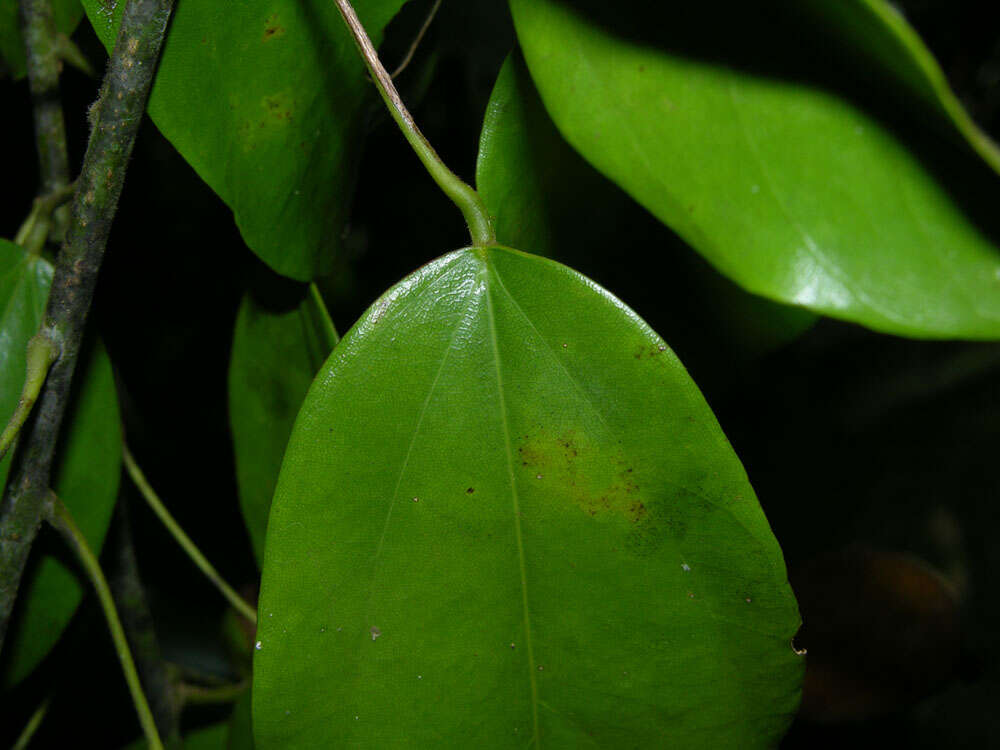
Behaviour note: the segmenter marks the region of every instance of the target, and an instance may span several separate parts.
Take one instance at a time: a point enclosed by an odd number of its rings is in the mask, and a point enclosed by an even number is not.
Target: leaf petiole
[[[14,242],[22,247],[33,255],[39,255],[49,235],[55,211],[72,198],[76,183],[71,183],[57,189],[49,194],[37,197],[34,201],[30,212],[16,234]]]
[[[31,411],[44,384],[49,370],[58,357],[60,349],[55,337],[55,332],[44,327],[29,340],[27,348],[27,372],[21,396],[13,414],[0,436],[0,461],[4,457],[17,437]]]
[[[15,742],[11,747],[11,750],[26,750],[35,734],[44,720],[50,706],[51,697],[46,697],[35,710]]]
[[[50,509],[47,518],[50,523],[64,538],[72,549],[95,589],[112,637],[141,726],[151,750],[164,750],[147,700],[143,692],[122,624],[117,612],[109,586],[97,559],[68,509],[54,494],[49,492]]]
[[[372,43],[353,8],[348,0],[336,0],[337,7],[350,31],[373,80],[391,115],[401,130],[404,136],[436,183],[463,213],[474,245],[481,247],[496,243],[495,233],[486,207],[478,193],[447,167],[419,129],[403,102],[389,74],[382,64]]]
[[[257,624],[257,614],[253,607],[249,604],[226,582],[174,519],[151,486],[132,455],[127,445],[123,443],[123,457],[126,469],[143,498],[182,548],[201,571],[216,587],[233,607],[242,615],[253,624]]]

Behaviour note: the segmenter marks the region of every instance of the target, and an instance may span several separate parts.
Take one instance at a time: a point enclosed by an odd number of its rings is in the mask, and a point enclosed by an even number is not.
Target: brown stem
[[[128,501],[123,497],[118,504],[116,546],[117,563],[109,581],[113,597],[120,614],[125,632],[159,733],[167,747],[180,746],[179,724],[180,700],[170,668],[163,659],[148,602],[139,572],[131,531]]]
[[[26,67],[32,101],[36,145],[39,161],[40,186],[39,195],[58,193],[70,183],[65,122],[60,98],[59,77],[61,68],[60,49],[51,0],[20,0],[20,23],[25,46]],[[51,236],[62,239],[68,221],[68,209],[61,207],[54,212]]]
[[[133,145],[141,121],[174,2],[170,0],[129,0],[125,8],[117,40],[94,112],[96,116],[74,198],[65,243],[57,261],[43,326],[53,331],[60,346],[59,359],[53,364],[29,432],[24,437],[17,470],[12,476],[0,506],[0,642],[2,646],[30,548],[42,519],[51,477],[54,450],[66,406],[86,320]]]

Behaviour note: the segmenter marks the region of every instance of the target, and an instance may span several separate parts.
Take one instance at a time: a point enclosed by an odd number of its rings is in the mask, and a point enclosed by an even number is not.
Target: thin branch
[[[435,0],[422,25],[410,46],[406,54],[395,70],[391,74],[391,78],[395,79],[408,67],[441,6],[442,0]]]
[[[36,709],[15,742],[11,747],[11,750],[26,750],[36,732],[41,725],[46,715],[50,705],[51,700],[51,696],[45,698],[42,702]]]
[[[54,451],[65,409],[100,266],[125,176],[127,164],[143,114],[174,0],[128,0],[95,111],[96,117],[74,198],[65,244],[57,262],[43,326],[57,333],[62,343],[61,354],[50,373],[20,455],[19,466],[9,482],[0,509],[0,648],[5,636],[28,555],[42,519],[51,478]]]
[[[95,589],[109,627],[110,634],[114,643],[139,720],[151,750],[164,750],[150,709],[142,688],[122,625],[116,610],[111,592],[98,561],[65,505],[55,495],[50,495],[51,511],[48,519],[54,528],[59,531],[74,552]]]
[[[315,282],[310,282],[308,290],[308,294],[313,303],[313,308],[319,318],[318,322],[323,336],[323,344],[326,350],[321,354],[325,358],[339,342],[340,338],[339,334],[334,324],[324,301]]]
[[[179,716],[180,712],[180,698],[176,684],[177,672],[163,659],[145,592],[139,573],[131,532],[128,501],[121,497],[117,507],[118,520],[115,537],[115,549],[117,560],[110,579],[112,594],[121,616],[124,628],[135,659],[143,687],[148,698],[158,731],[168,747],[180,746]]]
[[[61,47],[55,25],[52,0],[20,0],[20,19],[25,48],[26,67],[32,101],[36,146],[38,154],[41,186],[39,195],[53,194],[66,187],[70,181],[65,123],[60,99],[59,82]],[[52,235],[61,239],[68,224],[68,212],[64,208],[56,211]]]
[[[404,136],[435,182],[463,213],[474,245],[483,246],[495,243],[495,233],[487,210],[479,194],[448,168],[420,131],[397,91],[391,77],[382,64],[369,37],[348,0],[334,0],[352,36],[378,90],[391,114]]]
[[[123,445],[123,457],[127,471],[144,499],[178,543],[204,575],[209,579],[236,610],[253,624],[257,624],[257,614],[253,607],[240,597],[230,585],[226,582],[174,519],[151,486],[126,445]]]

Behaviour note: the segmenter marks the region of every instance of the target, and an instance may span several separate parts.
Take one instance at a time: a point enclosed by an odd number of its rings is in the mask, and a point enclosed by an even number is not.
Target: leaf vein
[[[535,675],[535,663],[531,633],[530,613],[527,590],[526,566],[520,516],[519,501],[513,465],[513,459],[501,367],[499,348],[496,332],[496,320],[490,288],[488,266],[484,263],[484,276],[482,280],[485,287],[486,298],[497,383],[498,400],[507,461],[508,477],[511,493],[520,572],[524,626],[532,703],[533,741],[535,748],[540,748],[538,708],[539,701],[537,681]]]

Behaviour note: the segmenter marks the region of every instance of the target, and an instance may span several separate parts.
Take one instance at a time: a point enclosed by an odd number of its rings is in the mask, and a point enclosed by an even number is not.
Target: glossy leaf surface
[[[629,309],[594,283],[558,263],[502,248],[460,250],[428,264],[379,299],[332,353],[307,396],[287,449],[269,522],[254,668],[254,730],[258,748],[330,747],[587,746],[769,747],[775,744],[795,712],[803,662],[790,645],[799,620],[781,555],[742,468],[699,391],[665,343]]]
[[[20,78],[26,74],[24,42],[21,34],[18,7],[18,0],[0,0],[0,65],[6,65],[14,79]],[[73,33],[84,14],[80,0],[53,0],[52,6],[56,30],[68,36]]]
[[[314,377],[337,341],[337,334],[318,294],[309,292],[289,309],[287,305],[270,305],[257,299],[249,292],[244,298],[236,322],[229,373],[229,407],[241,508],[258,562],[262,562],[268,514],[286,445],[301,404]]]
[[[889,77],[943,115],[976,152],[996,170],[1000,171],[1000,148],[971,118],[951,88],[943,71],[929,50],[898,8],[885,0],[811,0],[801,4],[801,10],[813,15],[813,20],[849,40],[853,47],[884,71]]]
[[[329,270],[350,202],[362,132],[362,109],[370,94],[362,63],[334,3],[326,0],[251,0],[237,3],[212,0],[178,3],[147,109],[160,130],[233,211],[246,243],[276,272],[300,280],[310,280]],[[114,46],[114,29],[126,3],[109,6],[105,0],[83,0],[89,17],[106,47]],[[360,0],[354,4],[369,33],[376,39],[404,0]]]
[[[93,549],[99,550],[110,522],[119,484],[121,443],[118,407],[110,363],[100,344],[82,353],[75,377],[76,394],[64,425],[64,437],[58,449],[54,489],[70,510]],[[21,586],[16,613],[4,650],[3,684],[10,685],[24,678],[52,648],[66,627],[82,597],[86,581],[79,576],[56,539],[50,549],[41,539],[35,550]],[[6,420],[17,402],[25,374],[25,354],[27,343],[41,325],[53,271],[45,260],[32,256],[10,241],[0,240],[0,402],[0,411]],[[0,466],[0,485],[5,484],[13,457],[9,453]]]
[[[603,257],[613,245],[623,264],[635,263],[648,248],[648,237],[631,235],[636,210],[631,199],[581,158],[561,137],[545,110],[521,56],[516,50],[504,63],[493,90],[484,120],[477,163],[477,187],[492,217],[499,242],[570,263],[580,263],[579,255],[588,252]],[[674,237],[665,228],[652,240],[660,243],[664,254],[674,253],[673,274],[684,277],[677,285],[687,287],[700,302],[695,309],[675,310],[673,314],[700,319],[728,343],[752,351],[768,351],[792,340],[813,325],[817,316],[803,309],[775,303],[746,292],[718,275],[704,264],[676,254]]]
[[[914,130],[904,137],[885,117],[899,119],[899,112],[875,114],[841,83],[813,46],[820,43],[775,10],[733,2],[684,7],[660,24],[658,5],[628,2],[611,12],[586,1],[572,6],[553,0],[510,0],[525,59],[547,109],[563,136],[589,161],[672,228],[722,272],[751,292],[888,332],[917,337],[1000,338],[1000,253],[992,242],[996,218],[976,202],[1000,185],[977,159],[922,141]]]

